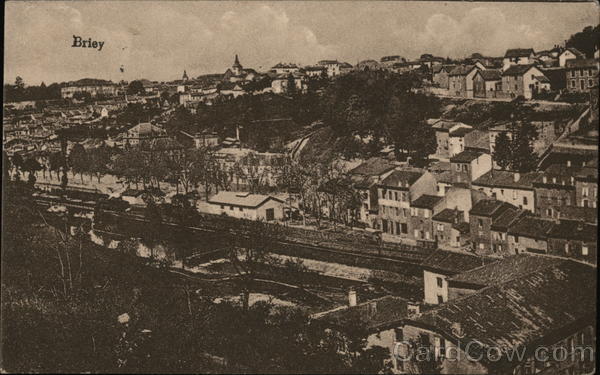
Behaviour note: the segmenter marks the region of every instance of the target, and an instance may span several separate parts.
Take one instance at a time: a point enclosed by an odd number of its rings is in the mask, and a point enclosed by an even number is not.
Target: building
[[[210,213],[230,216],[235,218],[244,219],[266,221],[278,221],[283,219],[284,215],[284,202],[277,198],[269,195],[253,194],[245,192],[241,192],[221,191],[209,199],[208,202]]]
[[[317,63],[317,65],[325,67],[327,70],[327,75],[329,78],[333,78],[339,76],[341,73],[341,63],[336,60],[322,60]]]
[[[502,73],[502,89],[504,94],[512,98],[522,96],[526,99],[531,99],[538,93],[548,91],[550,90],[550,82],[547,77],[545,77],[542,71],[534,65],[512,65]]]
[[[435,305],[443,304],[449,300],[447,279],[452,276],[482,266],[485,262],[485,258],[471,254],[461,252],[441,250],[437,249],[420,264],[423,269],[424,299],[424,304]]]
[[[527,210],[533,213],[536,207],[534,182],[536,182],[541,174],[540,172],[521,173],[508,171],[496,170],[491,170],[471,183],[473,189],[478,190],[484,193],[489,197],[501,201],[509,203],[521,209]]]
[[[153,124],[149,123],[141,123],[134,126],[122,134],[123,143],[127,145],[135,146],[139,145],[143,142],[150,141],[161,138],[166,138],[167,135],[165,130]]]
[[[353,184],[354,189],[356,189],[362,198],[362,202],[359,217],[362,222],[373,228],[377,226],[376,224],[378,212],[378,192],[377,185],[394,171],[398,166],[385,159],[374,157],[367,160],[358,166],[348,172]]]
[[[300,74],[296,73],[296,74],[289,73],[279,75],[272,79],[271,84],[272,92],[278,94],[287,94],[293,92],[294,90],[299,93],[303,93],[307,92],[308,88],[308,84],[304,76]],[[293,87],[291,86],[293,81]]]
[[[567,88],[570,92],[588,92],[590,89],[598,86],[598,59],[576,59],[574,60],[568,60],[565,65]]]
[[[575,204],[576,198],[575,173],[577,172],[576,168],[555,164],[546,169],[542,175],[538,176],[537,180],[533,183],[536,198],[535,211],[538,215],[547,218],[556,218],[558,213],[557,208],[561,206],[569,206]]]
[[[452,182],[455,183],[465,183],[469,185],[475,180],[487,173],[492,169],[492,159],[490,154],[479,151],[471,150],[466,150],[450,158]]]
[[[465,296],[448,302],[405,320],[397,333],[404,343],[417,340],[432,346],[432,352],[441,362],[441,374],[568,374],[593,372],[595,361],[596,307],[595,288],[582,288],[583,285],[596,285],[596,268],[571,261],[564,261],[553,266],[538,266],[537,270],[528,262],[518,268],[512,264],[491,263],[480,268],[480,271],[459,279],[449,281],[464,288]],[[578,352],[562,361],[553,361],[551,356],[534,356],[535,349],[541,346],[567,348],[567,353],[577,347],[590,347],[586,354]],[[405,353],[411,352],[408,347],[400,347],[396,352]],[[515,356],[515,349],[522,349],[523,355]],[[519,270],[523,270],[523,274],[514,274]],[[401,362],[406,366],[409,362]]]
[[[485,70],[479,70],[473,78],[473,93],[474,97],[481,98],[494,98],[498,97],[497,93],[501,94],[502,90],[502,80],[501,71],[490,69]]]
[[[528,65],[534,63],[535,54],[533,49],[530,48],[526,49],[508,49],[505,54],[503,60],[503,71],[515,65]]]
[[[501,216],[506,210],[515,209],[515,207],[505,202],[503,202],[493,199],[483,199],[475,203],[469,212],[470,235],[472,243],[472,247],[477,253],[484,254],[489,254],[493,253],[492,248],[492,226]]]
[[[568,48],[567,48],[559,54],[558,58],[559,64],[560,67],[564,67],[567,65],[567,61],[569,60],[578,59],[584,59],[586,58],[585,54],[584,54],[575,48],[571,47],[570,47]]]
[[[598,171],[597,167],[589,166],[591,167],[583,167],[575,173],[575,193],[576,205],[582,207],[589,207],[596,208],[598,200]]]
[[[470,98],[474,97],[473,79],[475,75],[479,69],[474,65],[459,65],[449,72],[449,95],[454,96]]]
[[[424,194],[410,203],[410,210],[409,231],[412,235],[418,246],[429,248],[436,247],[435,235],[433,223],[433,216],[439,213],[444,207],[444,199],[440,196]]]
[[[478,253],[502,257],[513,254],[509,246],[508,233],[508,229],[522,217],[527,214],[527,211],[521,210],[511,206],[505,210],[498,216],[492,220],[490,235],[491,235],[491,246],[487,252],[486,249],[477,249]]]
[[[188,133],[184,131],[180,131],[181,137],[179,137],[184,145],[195,148],[212,147],[217,147],[219,144],[219,137],[217,133],[213,132],[208,132],[206,131],[193,134]]]
[[[508,228],[508,240],[509,252],[512,254],[518,254],[526,252],[541,254],[548,254],[548,234],[554,225],[554,221],[533,216],[525,215]]]
[[[407,60],[403,57],[398,55],[394,55],[390,56],[385,56],[380,59],[380,63],[389,69],[390,68],[396,63],[405,63],[406,61]]]
[[[441,120],[435,122],[432,126],[435,132],[436,138],[436,156],[441,159],[444,160],[456,155],[463,151],[465,146],[465,137],[472,129],[472,127],[466,124],[460,122]]]
[[[116,84],[110,81],[86,78],[80,80],[66,83],[61,89],[61,95],[63,99],[72,99],[76,93],[88,93],[92,98],[101,97],[113,97],[117,95],[118,88]]]
[[[285,74],[296,73],[300,71],[300,67],[295,64],[287,63],[279,63],[277,64],[271,68],[271,71],[279,75],[281,74]]]
[[[464,236],[461,235],[458,224],[465,223],[464,211],[456,209],[446,208],[432,217],[434,232],[434,237],[439,249],[461,249],[466,243]]]
[[[384,69],[386,66],[381,63],[380,63],[375,60],[364,60],[359,62],[356,66],[356,70],[361,71],[375,71]]]
[[[304,68],[304,73],[307,77],[314,78],[320,78],[327,75],[327,67],[325,66],[307,66],[305,67]]]
[[[552,227],[548,234],[548,254],[573,258],[594,264],[597,264],[597,225],[585,223],[581,220],[560,220],[560,222]]]
[[[445,89],[449,89],[449,74],[457,65],[443,65],[439,64],[432,67],[432,81],[434,85],[440,88]]]
[[[424,194],[435,195],[436,184],[434,176],[430,173],[416,170],[394,170],[391,174],[384,179],[377,185],[378,193],[378,223],[377,227],[382,231],[382,237],[384,241],[400,242],[404,240],[414,241],[413,236],[409,231],[411,202],[417,199]]]

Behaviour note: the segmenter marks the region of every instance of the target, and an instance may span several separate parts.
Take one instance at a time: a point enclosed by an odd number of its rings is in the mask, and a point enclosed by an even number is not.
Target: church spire
[[[236,53],[235,57],[234,66],[241,65],[239,62],[238,56]]]
[[[189,78],[187,75],[186,71],[185,69],[183,75],[182,79],[183,81],[187,81]]]

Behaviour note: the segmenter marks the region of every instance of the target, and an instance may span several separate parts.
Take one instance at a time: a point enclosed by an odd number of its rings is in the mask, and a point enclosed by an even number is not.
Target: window
[[[437,277],[436,279],[438,288],[442,288],[443,286],[443,279],[441,277]]]
[[[564,250],[565,250],[565,254],[568,254],[569,252],[569,244],[567,243],[565,243]]]
[[[593,85],[593,80],[589,79],[588,82],[588,87],[592,87]]]
[[[571,73],[571,77],[575,77],[575,70],[572,70]]]
[[[480,242],[479,244],[479,248],[480,250],[484,250],[484,246],[485,247],[483,242]]]
[[[416,228],[414,231],[414,236],[417,240],[419,237],[419,232]]]
[[[430,238],[430,234],[427,230],[427,232],[425,232],[425,239],[429,240]]]
[[[425,218],[429,218],[429,210],[427,209],[423,209],[423,213]]]
[[[403,234],[407,234],[408,232],[407,228],[407,224],[405,223],[401,223],[400,226],[402,235]]]
[[[224,205],[221,205],[220,207],[221,209],[225,209]]]
[[[573,80],[571,82],[571,87],[574,88],[576,87],[576,82],[577,81]]]
[[[590,253],[589,252],[587,245],[583,245],[582,248],[581,253],[582,251],[582,255],[586,256]]]
[[[244,208],[243,210],[243,207],[239,207],[239,211],[242,212],[243,212]]]
[[[527,197],[523,197],[523,205],[527,205],[528,203]]]
[[[478,228],[481,229],[483,228],[483,221],[480,219],[478,219]]]
[[[444,301],[443,296],[439,295],[437,295],[438,304],[440,304],[444,303]]]
[[[228,208],[232,211],[235,209],[233,208],[235,207],[231,206]]]

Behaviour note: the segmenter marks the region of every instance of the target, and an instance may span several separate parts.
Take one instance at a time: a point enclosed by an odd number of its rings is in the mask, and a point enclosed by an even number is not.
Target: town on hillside
[[[19,75],[4,84],[3,119],[2,304],[2,372],[182,373],[312,373],[572,375],[594,373],[596,364],[596,296],[597,266],[600,25],[580,26],[539,50],[518,43],[497,55],[482,54],[474,47],[465,55],[442,56],[424,43],[411,58],[401,43],[382,46],[399,54],[358,59],[342,53],[300,63],[275,58],[266,66],[252,66],[262,51],[245,54],[231,47],[220,71],[209,74],[175,55],[169,57],[177,79],[161,81],[148,77],[127,80],[98,75],[93,65],[81,79],[35,85]],[[44,59],[34,63],[50,75],[54,66]],[[99,49],[77,53],[111,53],[110,39]],[[15,61],[4,59],[18,72],[24,60]],[[202,10],[203,2],[188,4]]]

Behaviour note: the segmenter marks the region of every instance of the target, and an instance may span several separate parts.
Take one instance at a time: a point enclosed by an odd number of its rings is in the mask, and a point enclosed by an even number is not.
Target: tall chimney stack
[[[354,289],[350,289],[348,295],[349,302],[349,307],[353,307],[357,305],[357,294],[355,290]]]
[[[519,172],[515,172],[513,176],[514,180],[514,182],[518,182],[520,179],[520,174]]]

